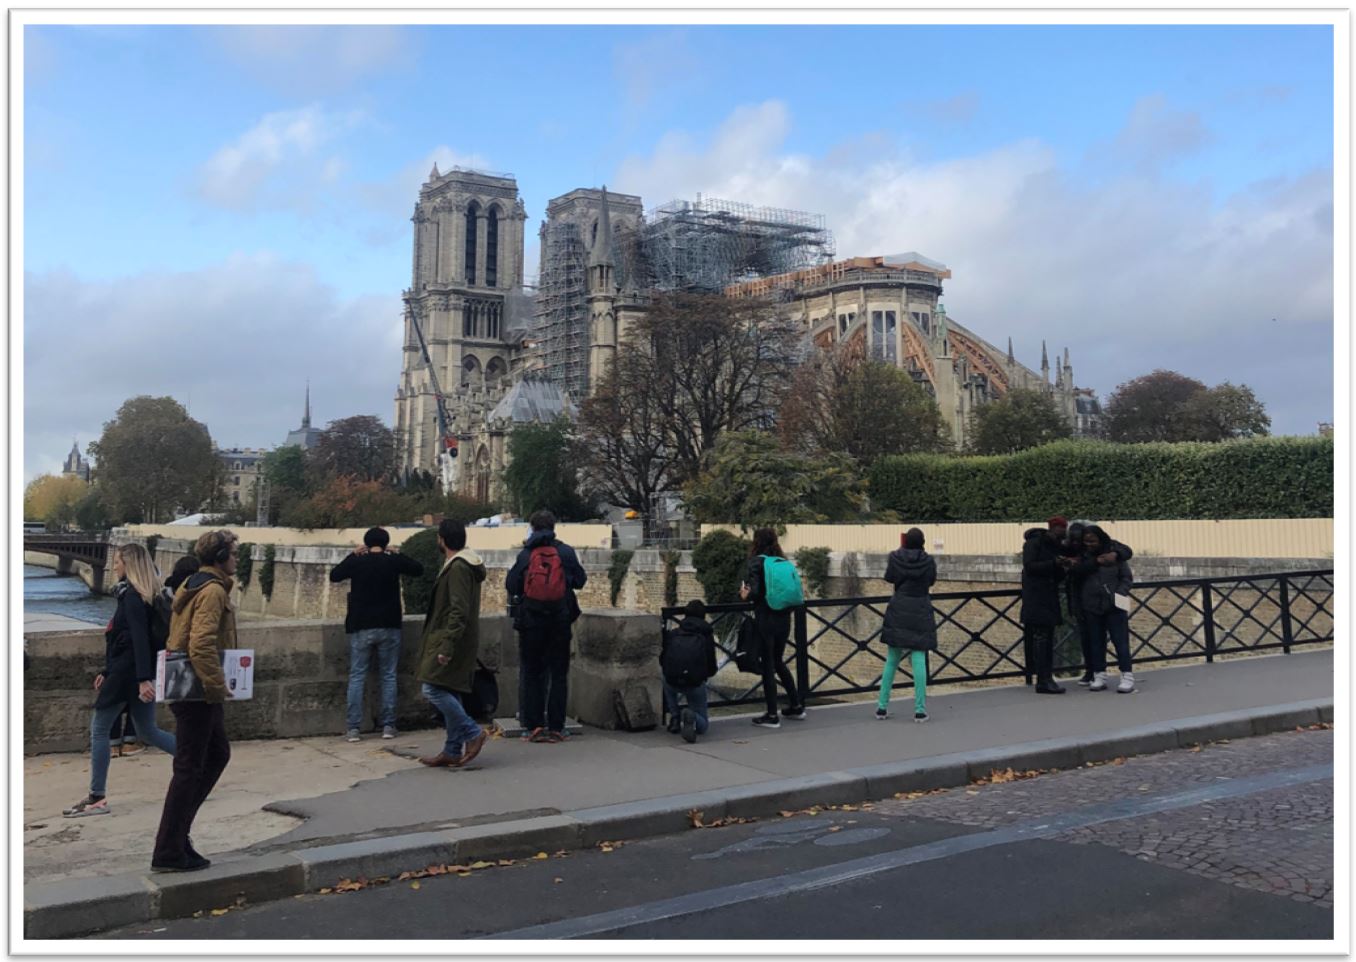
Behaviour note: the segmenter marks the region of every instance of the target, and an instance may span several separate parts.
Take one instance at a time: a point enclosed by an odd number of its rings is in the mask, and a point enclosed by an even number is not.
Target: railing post
[[[1213,617],[1213,602],[1210,584],[1208,582],[1201,585],[1202,611],[1204,620],[1203,624],[1205,633],[1206,655],[1205,655],[1207,663],[1213,663],[1216,649],[1215,627]]]
[[[807,615],[806,608],[802,605],[794,609],[794,633],[796,653],[796,681],[802,706],[808,700],[809,692],[809,669]]]
[[[1278,577],[1280,592],[1280,608],[1282,631],[1283,652],[1287,654],[1291,653],[1291,647],[1293,640],[1293,632],[1290,608],[1290,601],[1288,583],[1288,579],[1284,574]]]

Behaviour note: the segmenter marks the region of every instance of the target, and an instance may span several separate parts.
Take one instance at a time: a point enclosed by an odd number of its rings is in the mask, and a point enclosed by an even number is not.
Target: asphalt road
[[[310,895],[200,918],[155,922],[107,933],[105,937],[168,939],[696,938],[915,939],[1324,939],[1332,937],[1332,732],[1320,730],[1266,736],[1104,765],[847,808],[807,812],[541,859],[526,859],[460,874],[391,882],[348,893]]]

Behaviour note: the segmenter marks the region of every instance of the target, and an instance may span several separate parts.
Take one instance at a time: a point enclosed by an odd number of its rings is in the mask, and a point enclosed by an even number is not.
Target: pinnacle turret
[[[610,224],[610,214],[606,187],[604,184],[601,191],[600,212],[599,221],[590,252],[589,266],[613,266],[612,259],[612,234]]]
[[[436,180],[441,177],[436,161],[433,164],[429,178],[430,181]]]
[[[1009,336],[1007,350],[1007,362],[1010,366],[1015,364],[1015,358],[1013,348],[1013,344],[1011,336]]]

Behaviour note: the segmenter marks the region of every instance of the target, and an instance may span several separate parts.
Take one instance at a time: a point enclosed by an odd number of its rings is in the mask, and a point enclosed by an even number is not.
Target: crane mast
[[[442,490],[445,496],[453,492],[456,480],[456,460],[458,452],[458,440],[452,430],[452,419],[436,373],[418,317],[418,310],[410,310],[410,319],[418,340],[422,358],[426,366],[434,396],[436,417],[440,438],[438,457]]]

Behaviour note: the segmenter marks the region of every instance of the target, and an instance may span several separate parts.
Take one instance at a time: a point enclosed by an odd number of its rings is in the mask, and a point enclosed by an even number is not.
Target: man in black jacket
[[[401,575],[416,577],[422,574],[422,564],[388,548],[389,534],[378,526],[365,532],[363,543],[330,572],[330,581],[334,583],[351,580],[345,628],[350,642],[350,668],[347,698],[347,741],[359,742],[366,675],[375,649],[380,670],[382,739],[396,738],[397,667],[402,643],[402,611],[399,579]]]
[[[1054,645],[1054,629],[1063,623],[1060,607],[1058,583],[1065,576],[1061,562],[1061,544],[1067,530],[1067,520],[1056,515],[1048,520],[1047,529],[1033,528],[1025,532],[1022,557],[1021,596],[1021,622],[1030,639],[1037,677],[1036,692],[1040,694],[1063,694],[1065,689],[1053,680]]]
[[[556,743],[564,741],[572,624],[581,611],[574,593],[585,585],[588,578],[573,548],[555,538],[555,516],[543,509],[530,517],[531,534],[506,578],[505,585],[519,638],[520,671],[519,718],[524,728],[523,737],[534,742]]]

